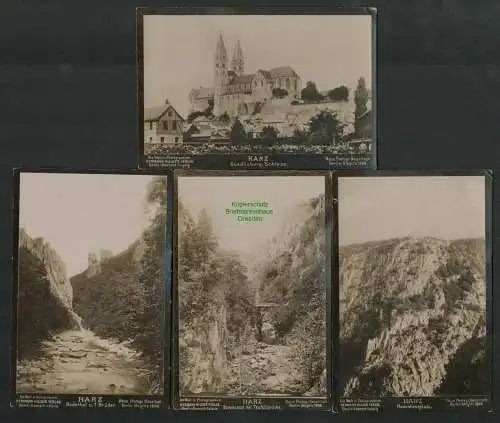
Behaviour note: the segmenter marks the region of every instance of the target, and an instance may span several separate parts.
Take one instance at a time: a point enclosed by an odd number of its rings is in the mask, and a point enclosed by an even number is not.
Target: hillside
[[[81,318],[73,311],[72,304],[73,291],[66,273],[65,265],[55,250],[42,238],[33,239],[21,228],[19,233],[18,280],[18,356],[22,358],[36,352],[41,341],[48,339],[52,333],[68,329],[79,329],[81,325]]]
[[[132,324],[131,319],[140,306],[140,286],[139,282],[140,268],[140,258],[134,253],[142,242],[136,241],[124,251],[104,261],[94,261],[89,263],[89,267],[84,271],[72,277],[71,282],[74,294],[73,306],[83,319],[85,327],[101,336],[110,337],[115,337],[123,341],[131,334]]]
[[[158,378],[162,373],[163,366],[165,294],[164,290],[165,276],[164,264],[165,256],[165,233],[163,228],[152,225],[142,237],[121,253],[100,262],[95,262],[85,271],[71,278],[74,294],[74,308],[82,316],[85,328],[99,336],[127,344],[141,353],[150,362],[151,378]],[[161,390],[162,380],[155,380],[154,384]]]
[[[458,394],[480,394],[488,391],[487,382],[485,304],[484,240],[460,240],[451,242],[433,238],[403,238],[341,247],[340,262],[341,369],[340,382],[345,396],[431,396],[439,393]]]

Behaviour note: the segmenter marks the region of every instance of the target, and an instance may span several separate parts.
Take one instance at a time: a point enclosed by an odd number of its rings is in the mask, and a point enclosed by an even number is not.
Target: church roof
[[[297,73],[289,66],[280,66],[282,67],[277,67],[269,70],[269,72],[272,78],[283,77],[298,77]]]
[[[270,71],[266,70],[259,69],[258,72],[262,73],[266,79],[272,79],[272,77]]]

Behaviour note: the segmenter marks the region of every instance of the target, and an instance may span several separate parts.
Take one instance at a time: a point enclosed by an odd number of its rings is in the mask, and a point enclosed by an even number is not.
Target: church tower
[[[219,38],[216,49],[215,56],[214,84],[214,113],[219,115],[220,107],[220,97],[224,86],[228,84],[228,57],[227,52],[222,35],[220,32]]]
[[[244,73],[244,58],[241,46],[239,40],[238,40],[234,48],[233,53],[232,59],[231,68],[236,75],[243,75]]]

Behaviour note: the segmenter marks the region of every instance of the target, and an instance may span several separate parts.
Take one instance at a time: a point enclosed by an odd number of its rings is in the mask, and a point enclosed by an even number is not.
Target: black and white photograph
[[[340,279],[340,346],[338,393],[343,411],[377,411],[388,408],[424,410],[458,408],[488,408],[490,404],[490,351],[491,343],[487,305],[488,282],[487,257],[489,250],[486,231],[488,219],[487,203],[488,179],[484,172],[465,175],[415,175],[339,176],[337,180],[338,204],[338,232]]]
[[[33,172],[20,171],[18,175],[18,234],[15,283],[17,318],[15,322],[15,391],[17,405],[21,407],[39,406],[56,407],[125,407],[158,408],[163,405],[165,364],[165,282],[167,277],[166,252],[167,181],[165,176],[138,174]]]
[[[374,30],[375,12],[368,9],[356,9],[352,12],[306,9],[261,9],[253,13],[239,10],[195,9],[146,9],[138,9],[139,80],[140,135],[141,167],[152,167],[222,169],[287,169],[375,168],[374,89]],[[257,154],[266,155],[267,160],[253,160],[248,157]]]
[[[330,409],[330,330],[328,305],[331,284],[325,198],[328,174],[286,175],[255,175],[213,172],[209,174],[180,174],[176,175],[177,220],[176,275],[174,279],[174,301],[178,307],[173,322],[177,324],[177,357],[173,363],[176,376],[174,391],[174,408],[181,409],[259,410],[299,408]]]

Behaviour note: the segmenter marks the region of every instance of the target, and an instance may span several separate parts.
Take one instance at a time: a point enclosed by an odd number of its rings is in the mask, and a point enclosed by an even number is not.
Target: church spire
[[[219,37],[216,49],[216,62],[220,60],[224,61],[224,58],[227,62],[227,51],[224,42],[222,34],[222,31],[219,32]]]
[[[234,48],[233,53],[231,67],[234,72],[238,75],[243,75],[244,73],[244,58],[243,53],[239,39],[238,39]]]
[[[226,49],[224,43],[222,32],[220,32],[215,54],[214,83],[214,114],[218,109],[218,105],[220,101],[220,97],[225,85],[228,83],[228,58]]]

